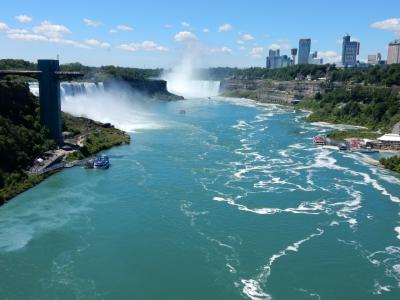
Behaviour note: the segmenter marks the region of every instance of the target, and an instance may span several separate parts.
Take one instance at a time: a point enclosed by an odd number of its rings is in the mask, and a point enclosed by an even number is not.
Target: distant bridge
[[[38,60],[38,71],[24,70],[0,70],[0,77],[8,75],[14,75],[30,77],[38,79],[39,83],[40,113],[41,124],[49,129],[50,137],[56,141],[59,144],[63,144],[61,116],[61,103],[60,80],[68,80],[85,75],[79,72],[59,72],[59,60]]]

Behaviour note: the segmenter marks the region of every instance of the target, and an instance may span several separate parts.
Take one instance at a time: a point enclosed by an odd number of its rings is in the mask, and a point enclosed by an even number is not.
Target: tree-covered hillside
[[[37,180],[34,178],[29,178],[24,172],[37,156],[53,146],[54,142],[47,137],[47,132],[40,124],[39,102],[37,98],[30,93],[29,88],[26,84],[13,82],[0,81],[0,205],[6,199],[8,194],[12,191],[20,189],[21,185],[32,184]]]

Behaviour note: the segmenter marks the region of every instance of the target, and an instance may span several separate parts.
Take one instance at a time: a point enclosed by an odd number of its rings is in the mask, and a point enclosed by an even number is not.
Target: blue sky
[[[266,54],[269,48],[280,48],[282,53],[289,54],[290,47],[298,47],[298,38],[312,38],[312,50],[317,50],[325,61],[333,62],[339,60],[341,49],[340,40],[346,32],[361,42],[360,60],[365,60],[368,54],[382,53],[384,59],[387,54],[387,44],[400,36],[400,0],[366,1],[327,1],[323,0],[293,1],[226,1],[210,0],[196,1],[74,1],[51,1],[25,0],[23,1],[4,1],[1,6],[0,15],[0,58],[21,58],[33,61],[39,58],[55,58],[58,54],[62,63],[78,61],[85,64],[97,66],[111,64],[136,67],[174,67],[188,47],[198,56],[202,66],[264,66]]]

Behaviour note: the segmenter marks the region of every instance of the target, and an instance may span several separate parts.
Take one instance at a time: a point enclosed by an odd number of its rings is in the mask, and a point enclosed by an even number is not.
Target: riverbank
[[[20,82],[0,81],[0,205],[44,180],[45,178],[61,169],[61,163],[69,159],[77,159],[92,155],[100,151],[119,145],[129,143],[130,139],[129,135],[109,124],[104,124],[84,118],[79,118],[63,113],[62,117],[65,143],[62,147],[57,147],[54,141],[48,138],[48,131],[40,125],[39,108],[39,99],[30,93],[28,85]]]

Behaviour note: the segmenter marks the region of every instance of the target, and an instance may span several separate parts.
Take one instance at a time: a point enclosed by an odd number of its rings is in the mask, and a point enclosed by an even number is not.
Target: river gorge
[[[154,101],[140,102],[125,93],[105,93],[96,89],[76,95],[64,94],[62,105],[64,111],[112,124],[131,133],[131,144],[105,151],[111,162],[110,170],[88,170],[77,167],[60,172],[1,207],[0,212],[0,226],[7,229],[0,232],[1,299],[123,299],[128,297],[139,299],[396,299],[400,297],[400,178],[395,174],[362,162],[364,154],[340,152],[313,146],[312,137],[331,130],[328,124],[312,124],[302,121],[305,113],[273,104],[261,104],[245,99],[215,97],[216,83],[211,83],[212,92],[188,96],[187,100],[171,102]]]

